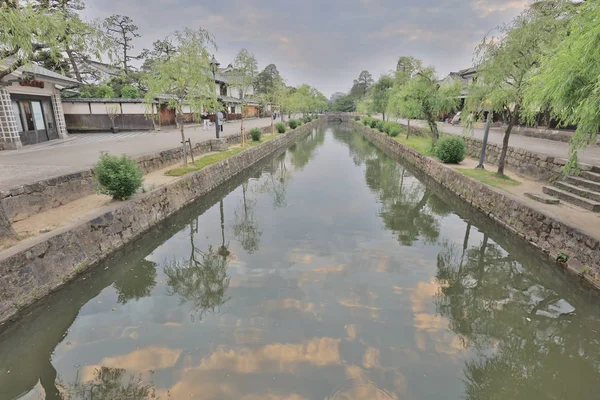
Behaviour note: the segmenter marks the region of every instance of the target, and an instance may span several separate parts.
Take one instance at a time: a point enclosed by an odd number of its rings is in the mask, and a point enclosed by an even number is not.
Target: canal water
[[[343,125],[322,126],[293,147],[239,177],[177,215],[50,298],[0,335],[0,399],[321,399],[597,399],[600,382],[600,314],[597,297],[581,291],[552,265],[544,265],[527,246],[493,227],[483,217],[385,154]]]

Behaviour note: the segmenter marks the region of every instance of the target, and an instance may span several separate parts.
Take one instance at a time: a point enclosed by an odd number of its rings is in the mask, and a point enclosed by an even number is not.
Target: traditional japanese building
[[[29,65],[20,67],[0,80],[0,149],[17,149],[24,146],[67,137],[67,133],[62,106],[60,90],[79,86],[79,82],[73,79],[35,65]]]

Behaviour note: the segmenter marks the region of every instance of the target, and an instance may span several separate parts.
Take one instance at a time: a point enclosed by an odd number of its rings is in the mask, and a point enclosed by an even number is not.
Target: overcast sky
[[[521,11],[532,0],[257,0],[87,0],[86,18],[103,18],[114,13],[130,16],[139,27],[141,36],[135,43],[136,51],[150,47],[153,41],[184,27],[207,29],[215,36],[219,47],[216,57],[223,66],[231,62],[238,50],[245,47],[256,55],[261,69],[271,63],[275,64],[289,85],[309,84],[318,88],[328,97],[335,92],[347,92],[360,71],[365,69],[371,72],[375,79],[394,68],[399,55],[413,56],[435,66],[440,76],[471,66],[473,48],[491,28],[509,21]]]

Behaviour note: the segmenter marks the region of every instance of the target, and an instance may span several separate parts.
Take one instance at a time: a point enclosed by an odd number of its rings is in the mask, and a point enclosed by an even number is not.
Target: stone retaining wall
[[[60,176],[13,188],[0,194],[0,218],[4,217],[12,223],[19,221],[46,210],[55,208],[94,193],[96,188],[92,170],[86,170]],[[175,164],[183,160],[183,149],[178,147],[157,153],[135,158],[139,167],[146,174]],[[193,155],[197,156],[213,151],[214,143],[210,140],[196,143],[193,147]],[[240,135],[225,137],[229,145],[240,143]],[[5,230],[0,230],[0,237],[13,237],[12,226]],[[271,133],[271,126],[261,128],[263,133]]]
[[[600,282],[594,276],[600,276],[600,239],[553,216],[524,204],[511,194],[489,186],[470,178],[451,168],[429,157],[425,156],[389,137],[355,122],[356,129],[370,141],[387,154],[396,159],[402,158],[432,178],[504,228],[529,242],[547,256],[549,260],[554,260],[559,252],[564,252],[570,257],[569,268],[572,272],[579,274],[586,271],[581,278],[597,288]]]
[[[522,149],[509,146],[506,157],[506,164],[507,168],[514,170],[520,175],[530,179],[545,181],[551,181],[560,177],[564,166],[567,162],[567,160],[529,151]],[[467,155],[479,160],[481,148],[483,144],[482,140],[476,138],[461,136],[467,145]],[[497,165],[500,156],[502,145],[487,142],[485,162],[488,164]],[[429,130],[425,128],[416,128],[411,126],[411,134],[416,134],[422,136],[430,136]],[[591,166],[580,164],[581,170],[589,170]],[[405,129],[406,125],[402,124]]]
[[[318,122],[316,121],[305,125],[201,170],[187,175],[172,183],[118,204],[87,219],[37,238],[30,244],[22,243],[12,248],[0,253],[0,323],[14,316],[25,307],[59,287],[90,266],[105,258],[113,251],[131,241],[180,209],[196,200],[241,172],[265,158],[292,145],[300,138],[310,133]]]

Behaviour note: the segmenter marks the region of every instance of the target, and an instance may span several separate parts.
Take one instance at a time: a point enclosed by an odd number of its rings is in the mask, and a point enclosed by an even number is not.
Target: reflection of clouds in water
[[[115,357],[107,357],[101,360],[98,365],[92,365],[83,367],[81,371],[81,377],[82,381],[90,381],[94,379],[94,375],[96,370],[101,367],[108,367],[125,369],[129,372],[146,372],[170,368],[174,366],[180,358],[181,350],[162,347],[151,346]]]
[[[380,361],[380,350],[376,348],[372,347],[368,347],[365,351],[363,358],[363,364],[364,368],[368,369],[375,368],[381,368]]]
[[[349,341],[353,341],[355,340],[357,336],[357,332],[356,325],[352,324],[350,324],[345,326],[347,333],[347,340]]]
[[[416,347],[422,351],[433,350],[439,353],[450,355],[461,354],[466,351],[464,344],[460,338],[449,329],[449,323],[448,319],[438,314],[426,312],[430,309],[435,308],[432,300],[439,292],[441,287],[438,283],[432,282],[419,282],[412,291],[410,296],[412,304],[413,318],[413,323],[415,330],[415,335]]]

